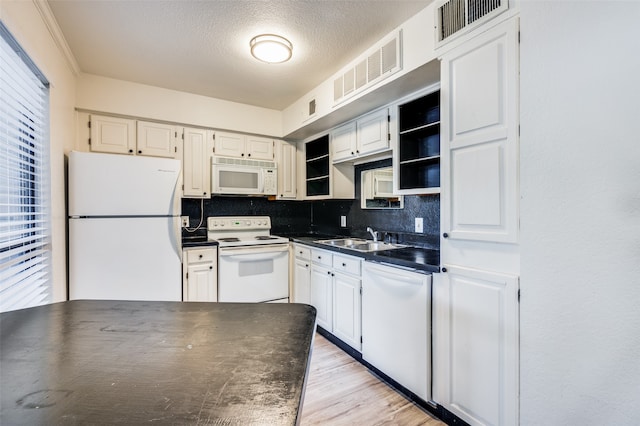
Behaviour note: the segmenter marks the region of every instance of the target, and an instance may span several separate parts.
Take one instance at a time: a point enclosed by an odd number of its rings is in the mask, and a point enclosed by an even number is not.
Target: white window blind
[[[45,304],[51,302],[50,221],[50,202],[48,182],[49,171],[48,114],[48,83],[0,21],[0,312]]]

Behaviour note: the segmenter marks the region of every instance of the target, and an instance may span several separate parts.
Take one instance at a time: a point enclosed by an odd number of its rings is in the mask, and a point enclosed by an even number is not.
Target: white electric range
[[[269,216],[218,216],[207,219],[208,239],[218,242],[218,302],[288,302],[289,294],[289,239],[270,235],[271,221]]]

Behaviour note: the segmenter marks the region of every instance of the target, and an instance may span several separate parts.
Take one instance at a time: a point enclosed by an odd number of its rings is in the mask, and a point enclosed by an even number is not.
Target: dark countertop
[[[197,236],[182,236],[182,248],[200,247],[211,246],[218,246],[218,241],[212,241],[208,240],[207,236],[195,235]]]
[[[317,240],[335,238],[343,238],[341,237],[322,236],[314,235],[312,236],[307,235],[303,236],[294,236],[290,237],[291,241],[301,243],[318,248],[359,257],[363,258],[367,260],[391,264],[397,266],[412,268],[418,271],[431,272],[440,272],[440,254],[439,250],[429,249],[410,246],[395,249],[373,252],[362,252],[345,248],[318,243],[314,242]]]
[[[315,308],[300,304],[245,304],[223,303],[95,301],[76,300],[0,314],[1,362],[0,379],[0,424],[48,425],[53,424],[242,424],[292,425],[297,423],[303,397],[315,325]]]

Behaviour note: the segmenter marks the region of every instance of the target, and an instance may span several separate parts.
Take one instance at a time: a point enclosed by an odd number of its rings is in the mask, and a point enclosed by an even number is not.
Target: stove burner
[[[238,242],[240,241],[239,238],[235,237],[227,237],[223,238],[218,238],[217,240],[221,242]]]
[[[258,240],[266,240],[277,239],[277,237],[267,236],[256,236],[255,239]]]

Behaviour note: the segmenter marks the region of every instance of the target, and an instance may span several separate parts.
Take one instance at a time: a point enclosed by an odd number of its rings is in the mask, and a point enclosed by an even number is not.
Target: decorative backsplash
[[[391,159],[387,159],[355,166],[355,200],[276,201],[270,201],[265,197],[234,197],[218,196],[203,200],[204,218],[201,229],[189,235],[206,235],[206,218],[210,216],[241,215],[266,215],[271,217],[273,234],[284,235],[299,235],[313,233],[324,235],[349,235],[358,237],[371,238],[365,229],[369,226],[382,234],[384,233],[395,242],[404,243],[431,248],[439,248],[440,198],[438,194],[421,196],[404,196],[404,209],[382,210],[363,210],[360,206],[360,175],[362,170],[391,166]],[[191,199],[182,199],[182,215],[190,216],[190,227],[198,226],[201,215],[201,200]],[[424,221],[424,234],[414,234],[414,217],[422,217]],[[340,228],[340,216],[347,216],[347,228]]]

